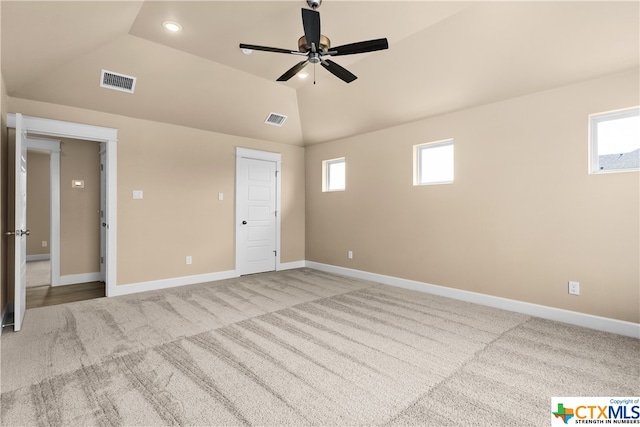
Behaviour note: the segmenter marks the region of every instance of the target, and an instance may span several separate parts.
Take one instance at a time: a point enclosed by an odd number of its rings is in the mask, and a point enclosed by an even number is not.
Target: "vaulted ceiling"
[[[546,2],[364,1],[325,0],[319,9],[323,33],[336,45],[384,37],[389,40],[389,50],[333,58],[359,78],[348,85],[320,67],[307,66],[311,76],[304,80],[296,77],[287,82],[274,81],[301,58],[297,56],[256,51],[246,56],[238,46],[240,42],[296,50],[298,39],[303,33],[300,9],[308,7],[305,1],[261,1],[1,1],[2,74],[9,96],[60,104],[294,145],[307,145],[385,128],[427,117],[530,93],[639,66],[640,47],[640,14],[638,1],[615,2],[571,1]],[[102,68],[138,78],[134,95],[108,90],[98,85]],[[263,123],[271,111],[288,117],[281,128]],[[170,34],[160,25],[167,20],[178,21],[184,30]]]

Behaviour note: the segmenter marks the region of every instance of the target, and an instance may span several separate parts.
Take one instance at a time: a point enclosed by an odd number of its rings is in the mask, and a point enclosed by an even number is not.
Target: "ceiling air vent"
[[[282,115],[271,112],[265,121],[266,124],[268,124],[276,126],[282,126],[285,121],[287,118],[287,116]]]
[[[101,75],[101,81],[100,86],[106,88],[120,91],[129,93],[133,93],[135,86],[136,82],[136,78],[122,74],[109,71],[103,69]]]

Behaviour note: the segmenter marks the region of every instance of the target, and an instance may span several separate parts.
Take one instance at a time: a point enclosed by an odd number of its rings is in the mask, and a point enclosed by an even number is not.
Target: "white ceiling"
[[[438,114],[518,96],[638,66],[640,53],[640,13],[638,1],[617,2],[569,1],[547,2],[359,1],[325,0],[320,9],[322,31],[334,46],[387,36],[389,50],[333,59],[360,78],[348,85],[317,66],[314,78],[275,82],[276,78],[302,59],[297,56],[257,51],[244,56],[237,44],[247,43],[295,50],[303,31],[300,8],[307,7],[305,0],[287,1],[45,1],[1,1],[2,73],[9,95],[293,145],[307,145],[384,128]],[[101,68],[137,77],[135,94],[110,91],[99,86]],[[263,124],[270,111],[288,116],[283,128]],[[184,31],[171,35],[160,26],[164,20],[178,21]],[[313,74],[312,64],[305,69]]]

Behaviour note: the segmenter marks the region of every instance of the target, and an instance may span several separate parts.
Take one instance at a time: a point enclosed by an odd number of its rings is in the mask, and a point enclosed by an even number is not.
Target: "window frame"
[[[454,184],[455,179],[455,149],[454,138],[449,138],[447,139],[419,144],[413,146],[414,161],[413,162],[413,186],[438,185]],[[452,167],[453,178],[450,180],[422,182],[422,151],[425,150],[432,149],[446,146],[451,146],[453,151],[452,154],[453,158],[451,167]]]
[[[640,106],[635,106],[626,108],[598,113],[589,114],[589,128],[588,145],[589,143],[588,170],[589,174],[602,174],[628,172],[635,172],[640,171],[640,168],[613,169],[605,170],[600,170],[599,155],[598,150],[599,146],[598,139],[598,125],[603,122],[631,117],[640,116]]]
[[[335,192],[346,191],[346,157],[341,157],[339,158],[330,159],[322,161],[322,192]],[[331,177],[330,170],[330,166],[338,163],[343,163],[345,171],[344,174],[344,188],[331,188],[330,181]]]

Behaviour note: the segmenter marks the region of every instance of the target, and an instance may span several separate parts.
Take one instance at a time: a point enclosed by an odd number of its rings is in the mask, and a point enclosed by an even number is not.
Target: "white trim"
[[[237,185],[241,159],[246,158],[258,160],[271,161],[276,163],[276,233],[275,242],[276,250],[275,271],[280,270],[281,242],[281,200],[282,196],[281,175],[281,153],[271,152],[251,149],[240,147],[236,147],[236,187],[235,191],[236,205],[236,224],[239,224],[241,220],[238,215],[238,196],[239,190]],[[236,231],[235,240],[235,272],[239,272],[238,261],[240,257],[239,246],[239,236]]]
[[[280,163],[281,159],[281,153],[271,152],[245,148],[241,147],[236,147],[236,157],[250,158],[251,159],[272,161]],[[280,170],[278,167],[278,171]]]
[[[101,276],[100,272],[94,272],[90,273],[86,273],[69,275],[60,276],[59,283],[51,285],[53,286],[63,286],[82,283],[95,282],[101,281]]]
[[[306,261],[302,260],[303,261],[296,261],[284,263],[279,264],[277,267],[277,271],[281,271],[294,269],[303,268],[306,266]]]
[[[107,224],[106,241],[106,272],[105,276],[106,288],[106,295],[110,296],[117,284],[117,202],[117,129],[49,119],[27,116],[22,116],[23,127],[28,132],[49,136],[65,137],[83,140],[102,142],[106,142],[106,159],[107,181],[106,185],[107,203],[105,215]],[[15,129],[16,119],[16,113],[7,113],[7,127]]]
[[[36,254],[32,255],[28,255],[26,256],[26,260],[27,262],[36,261],[43,261],[50,260],[51,258],[51,254]]]
[[[118,296],[150,291],[165,289],[182,286],[218,281],[238,277],[235,270],[228,270],[219,272],[166,279],[121,285],[117,285],[110,296]]]
[[[95,141],[104,141],[117,140],[117,129],[50,119],[23,115],[23,127],[29,132],[47,136],[52,136],[74,138]],[[7,113],[7,128],[15,128],[16,119],[14,113]]]
[[[306,267],[365,280],[455,299],[505,310],[593,329],[636,338],[640,338],[640,324],[592,315],[546,306],[452,288],[405,279],[325,264],[309,261],[305,262]]]

